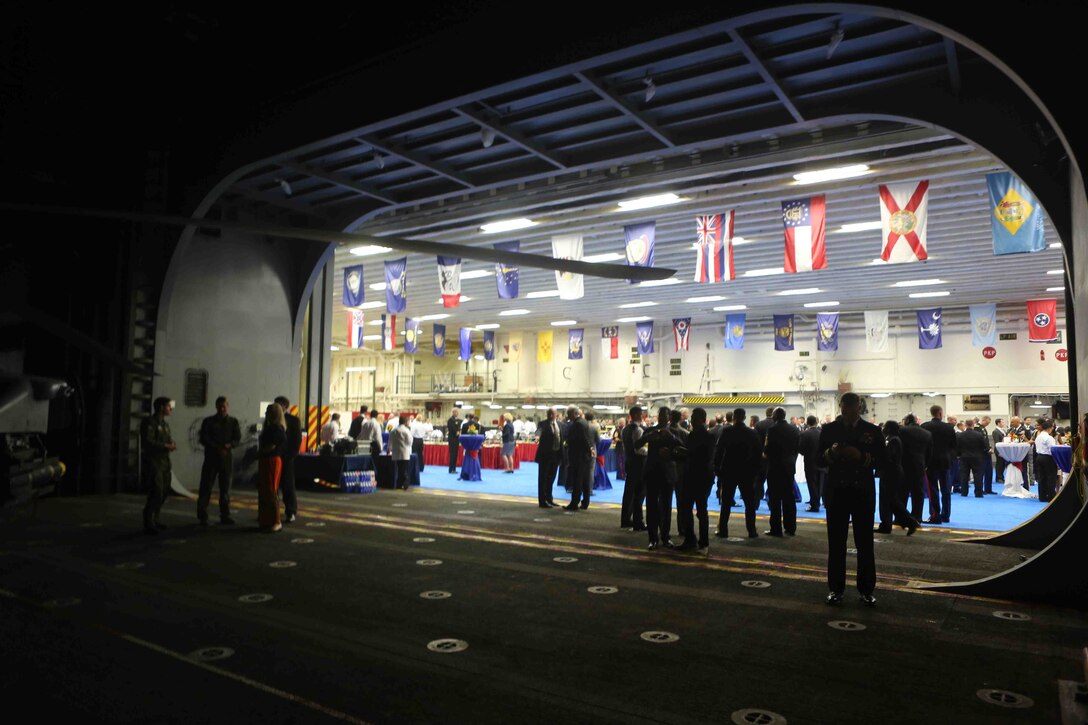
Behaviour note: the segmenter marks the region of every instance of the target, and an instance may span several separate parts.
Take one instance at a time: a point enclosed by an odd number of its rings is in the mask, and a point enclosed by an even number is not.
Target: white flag
[[[996,304],[986,304],[970,305],[969,309],[972,328],[972,346],[977,347],[995,346],[997,342]]]
[[[562,259],[583,260],[583,239],[581,235],[560,235],[552,237],[553,258]],[[555,271],[556,281],[560,299],[569,300],[581,299],[584,295],[583,274]]]
[[[508,348],[508,358],[511,363],[518,363],[521,359],[523,344],[523,336],[521,332],[510,333]]]
[[[866,351],[871,352],[886,352],[888,348],[888,311],[865,311]]]

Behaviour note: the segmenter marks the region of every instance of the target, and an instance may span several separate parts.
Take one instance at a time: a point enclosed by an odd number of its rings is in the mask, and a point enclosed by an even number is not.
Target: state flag
[[[890,263],[901,263],[928,260],[926,232],[927,228],[929,180],[924,180],[917,183],[911,183],[879,186],[883,245],[880,259]]]
[[[583,235],[561,235],[552,237],[552,244],[553,258],[558,259],[583,260]],[[570,272],[555,271],[556,281],[560,299],[567,300],[581,299],[584,295],[583,275]]]
[[[568,359],[575,360],[582,360],[583,358],[584,328],[570,328],[568,334]]]
[[[386,286],[386,291],[387,312],[392,313],[404,312],[406,305],[406,293],[407,289],[406,276],[406,265],[407,261],[406,257],[398,260],[386,261],[384,267]]]
[[[1029,332],[1029,342],[1049,342],[1057,339],[1056,319],[1057,315],[1057,299],[1052,299],[1027,300],[1027,308]]]
[[[793,273],[823,269],[827,267],[825,245],[825,197],[821,195],[809,198],[786,201],[781,203],[785,242],[785,251],[784,272]]]
[[[917,310],[919,342],[919,349],[937,349],[942,347],[942,333],[941,308]]]
[[[839,313],[817,313],[817,320],[818,335],[817,346],[817,351],[837,351],[838,343]]]
[[[483,340],[484,356],[486,361],[493,361],[495,358],[495,334],[493,330],[484,331]]]
[[[992,209],[991,220],[994,254],[999,255],[1041,251],[1047,248],[1045,237],[1043,213],[1041,205],[1022,181],[1007,171],[987,175],[987,185]]]
[[[697,256],[694,282],[711,283],[735,279],[735,271],[733,261],[733,249],[734,209],[722,214],[697,216],[697,239],[696,244]]]
[[[787,315],[774,315],[774,324],[775,346],[775,351],[792,351],[794,348],[794,316],[791,314]]]
[[[446,329],[445,325],[438,324],[434,324],[432,340],[433,344],[433,354],[437,357],[443,357],[445,352],[445,339]]]
[[[519,295],[519,266],[500,262],[495,264],[495,274],[498,297],[502,299],[516,299]],[[520,241],[511,241],[493,244],[494,248],[499,251],[520,252]]]
[[[690,318],[679,318],[672,321],[673,325],[675,347],[675,351],[688,350],[689,348]]]
[[[363,347],[364,326],[364,313],[359,310],[347,310],[348,330],[347,340],[350,348],[354,348],[358,349]]]
[[[459,339],[460,343],[459,352],[459,360],[466,361],[471,360],[471,351],[472,347],[471,340],[471,328],[466,328],[462,327],[459,331]]]
[[[653,325],[653,321],[645,321],[636,323],[637,350],[640,355],[650,354],[654,352]]]
[[[460,258],[441,256],[437,256],[437,262],[441,293],[444,307],[450,308],[459,306],[461,294],[461,272],[462,262]]]
[[[977,347],[995,346],[997,342],[996,304],[980,304],[969,306],[972,334],[972,346]]]
[[[363,273],[364,269],[363,265],[356,265],[345,268],[344,273],[344,279],[342,297],[342,304],[346,307],[358,307],[365,303],[365,291],[363,283]]]
[[[889,315],[886,311],[865,311],[866,352],[886,352],[888,348]]]
[[[654,267],[654,253],[656,222],[651,222],[625,226],[624,230],[626,259],[628,266],[649,267]],[[631,283],[636,283],[635,279],[627,281]]]
[[[396,349],[396,315],[388,315],[383,314],[381,317],[382,325],[382,349],[387,351]]]
[[[740,350],[744,348],[744,343],[746,316],[745,313],[727,314],[725,325],[725,349]]]
[[[411,318],[406,318],[405,323],[405,344],[404,348],[406,353],[413,354],[418,353],[418,348],[421,330],[418,320]]]
[[[537,341],[538,345],[537,354],[537,361],[543,363],[552,363],[553,331],[545,331],[538,333]]]
[[[605,358],[612,359],[618,359],[619,355],[618,336],[618,327],[614,326],[602,327],[602,353]]]

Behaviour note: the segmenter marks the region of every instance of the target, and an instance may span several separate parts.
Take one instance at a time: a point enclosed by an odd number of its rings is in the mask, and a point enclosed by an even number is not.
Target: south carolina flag
[[[602,350],[603,356],[609,359],[618,359],[618,326],[602,327]]]
[[[382,350],[394,350],[396,347],[396,315],[388,315],[383,314],[381,317],[382,321]]]
[[[878,186],[881,205],[882,234],[884,243],[880,259],[890,263],[925,261],[928,257],[926,241],[929,180],[914,183]]]
[[[697,216],[697,258],[694,282],[710,283],[736,279],[733,261],[733,246],[734,210],[722,214]]]
[[[674,339],[675,345],[675,351],[685,350],[689,349],[690,318],[679,318],[673,320]]]
[[[1057,339],[1056,316],[1056,299],[1027,300],[1027,307],[1029,331],[1029,342],[1047,342]]]
[[[826,268],[825,236],[825,197],[821,196],[782,202],[782,217],[784,226],[785,246],[784,271],[790,273],[817,270]]]
[[[350,348],[363,348],[364,325],[364,315],[362,311],[356,310],[351,310],[347,312],[348,322],[348,331],[347,340]]]

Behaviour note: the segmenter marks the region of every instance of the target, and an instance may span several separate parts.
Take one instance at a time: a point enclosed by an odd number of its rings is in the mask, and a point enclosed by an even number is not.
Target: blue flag
[[[568,336],[568,359],[575,360],[579,360],[583,359],[584,328],[570,328]]]
[[[419,339],[421,331],[418,320],[410,318],[406,318],[404,331],[405,337],[405,343],[404,348],[406,353],[413,354],[418,352]]]
[[[483,333],[483,344],[485,360],[492,361],[495,359],[495,332],[488,330]]]
[[[919,342],[919,349],[937,349],[942,347],[941,320],[941,308],[917,310]]]
[[[794,316],[792,315],[774,315],[775,351],[792,351],[794,348]]]
[[[344,275],[342,302],[345,307],[358,307],[365,303],[365,292],[363,282],[363,265],[357,265],[345,268]]]
[[[438,357],[443,357],[445,353],[445,341],[446,329],[445,325],[435,324],[433,327],[433,354]]]
[[[502,299],[516,299],[519,294],[519,267],[502,263],[495,263],[495,272],[498,297]],[[520,252],[520,241],[512,241],[493,244],[495,249],[501,251]]]
[[[839,313],[818,313],[817,318],[818,336],[817,347],[818,351],[837,351],[838,347],[838,339]]]
[[[971,305],[969,308],[972,331],[972,346],[979,347],[996,346],[997,338],[996,304],[987,304]]]
[[[406,257],[398,260],[386,261],[384,265],[386,288],[387,313],[393,313],[403,312],[406,307]]]
[[[1040,204],[1023,182],[1007,171],[986,175],[991,205],[991,219],[994,254],[1000,255],[1040,251],[1046,249],[1042,209]]]
[[[744,348],[745,325],[746,319],[745,313],[727,314],[725,326],[725,349],[739,350]]]
[[[637,348],[638,354],[649,354],[654,352],[654,342],[653,338],[654,332],[652,321],[638,322],[636,326]]]
[[[655,222],[624,226],[626,259],[628,266],[654,267]],[[635,283],[635,280],[627,280],[631,283]]]
[[[471,358],[471,328],[467,328],[461,327],[459,334],[460,339],[459,360],[466,361]]]

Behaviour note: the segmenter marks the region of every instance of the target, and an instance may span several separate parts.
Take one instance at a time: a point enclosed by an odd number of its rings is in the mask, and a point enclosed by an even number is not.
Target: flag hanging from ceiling
[[[674,335],[675,351],[689,350],[689,338],[691,318],[678,318],[672,320]]]
[[[462,263],[460,258],[442,256],[438,256],[437,260],[441,294],[444,308],[459,307],[461,292],[461,269]]]
[[[519,332],[514,333],[510,333],[509,340],[506,350],[509,362],[514,363],[520,362],[523,345],[523,335]]]
[[[888,311],[865,311],[866,352],[886,352],[888,348]]]
[[[1041,251],[1047,248],[1041,205],[1022,181],[1007,171],[986,175],[992,210],[991,220],[994,254],[999,255]]]
[[[649,267],[654,267],[654,251],[656,222],[650,222],[624,226],[625,250],[628,266]],[[628,280],[629,283],[635,283],[635,280]]]
[[[538,342],[537,357],[537,361],[543,363],[548,363],[552,362],[553,331],[547,331],[538,333],[537,342]]]
[[[1049,342],[1057,339],[1056,316],[1056,299],[1027,300],[1027,307],[1029,331],[1029,342]]]
[[[443,357],[445,352],[445,336],[446,330],[445,325],[435,324],[433,327],[433,355],[439,357]]]
[[[637,350],[640,355],[646,354],[650,354],[654,352],[654,342],[653,338],[654,330],[652,321],[643,321],[636,324]]]
[[[972,334],[972,346],[978,347],[996,346],[997,338],[996,304],[980,304],[969,306]]]
[[[471,328],[467,328],[461,327],[459,333],[459,338],[460,342],[459,351],[459,360],[468,361],[471,357],[471,351],[472,347],[471,340]]]
[[[568,359],[575,360],[579,360],[583,359],[584,328],[570,328],[568,334]]]
[[[560,259],[583,260],[583,239],[581,235],[560,235],[552,237],[552,244],[553,258]],[[584,295],[583,274],[555,271],[556,281],[560,299],[569,300],[581,299]]]
[[[813,197],[782,202],[781,206],[785,240],[785,249],[784,272],[791,273],[817,270],[826,268],[825,235],[825,197],[821,195]]]
[[[387,312],[392,313],[404,312],[406,305],[406,257],[398,260],[386,261],[384,267],[386,286],[386,294]]]
[[[941,308],[932,308],[917,311],[919,342],[919,349],[937,349],[942,347],[942,333]]]
[[[365,303],[365,291],[363,283],[363,265],[357,265],[345,268],[342,299],[342,304],[346,307],[358,307]]]
[[[612,359],[618,359],[619,355],[619,346],[618,327],[614,326],[601,328],[602,340],[602,353],[605,358]]]
[[[744,345],[745,326],[746,318],[745,313],[727,314],[725,326],[725,348],[735,350],[743,349]]]
[[[837,351],[838,347],[838,339],[839,313],[817,313],[817,320],[818,335],[817,346],[817,351]]]
[[[878,186],[881,203],[882,238],[883,244],[881,259],[890,263],[925,261],[928,257],[927,248],[927,221],[929,180],[924,180],[913,183]]]
[[[382,350],[394,350],[396,347],[396,315],[388,315],[383,314],[381,317],[382,325]]]
[[[359,310],[347,310],[348,330],[347,340],[350,348],[363,348],[364,325],[364,313]]]
[[[774,315],[775,351],[792,351],[794,348],[794,316],[790,314],[788,315]]]
[[[410,318],[405,318],[405,343],[404,348],[406,353],[413,354],[418,353],[418,347],[421,330],[418,320]]]
[[[697,257],[694,282],[711,283],[735,279],[735,272],[733,262],[733,239],[734,209],[722,214],[697,216]]]
[[[500,262],[495,264],[495,273],[498,297],[502,299],[516,299],[519,294],[519,266]],[[499,251],[520,252],[520,240],[493,244],[494,248]]]
[[[485,360],[492,361],[495,359],[495,334],[493,330],[484,331],[483,340],[484,355]]]

